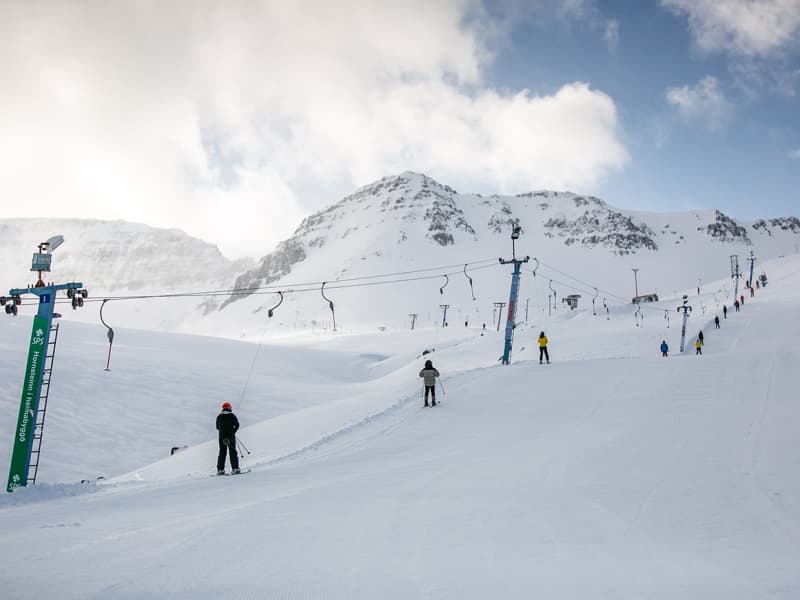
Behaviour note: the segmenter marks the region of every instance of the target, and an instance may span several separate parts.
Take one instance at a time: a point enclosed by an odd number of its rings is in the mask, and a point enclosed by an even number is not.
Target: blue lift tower
[[[0,305],[4,305],[6,314],[16,316],[24,295],[31,294],[38,297],[38,311],[33,321],[20,405],[7,486],[7,492],[13,492],[16,488],[35,483],[39,462],[46,408],[59,325],[52,326],[52,320],[61,316],[54,311],[57,291],[64,290],[71,300],[73,309],[83,306],[87,293],[80,281],[57,285],[43,282],[42,274],[51,270],[52,252],[64,242],[63,236],[57,235],[38,245],[38,252],[33,255],[31,271],[38,272],[38,281],[31,287],[9,290],[9,297],[0,297]]]
[[[499,259],[501,264],[513,264],[514,268],[510,292],[509,303],[505,333],[505,343],[502,364],[506,365],[510,364],[510,358],[512,347],[514,329],[516,328],[515,317],[519,292],[520,272],[521,264],[529,262],[529,257],[527,256],[523,259],[517,259],[515,253],[515,241],[520,238],[521,228],[519,225],[514,225],[512,229],[511,240],[512,238],[512,260]]]

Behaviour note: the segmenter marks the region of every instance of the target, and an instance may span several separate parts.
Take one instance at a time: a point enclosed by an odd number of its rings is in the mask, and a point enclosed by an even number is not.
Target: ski
[[[246,469],[241,469],[239,473],[229,472],[216,473],[211,475],[211,477],[228,476],[234,476],[248,473],[252,472],[251,471],[250,467]]]

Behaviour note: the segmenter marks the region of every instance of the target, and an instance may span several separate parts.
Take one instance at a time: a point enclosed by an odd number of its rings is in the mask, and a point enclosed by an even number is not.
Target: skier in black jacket
[[[219,432],[219,453],[217,465],[217,472],[219,476],[225,473],[226,452],[230,452],[230,461],[233,473],[240,473],[235,435],[239,427],[239,422],[232,410],[231,404],[225,401],[222,405],[222,410],[216,419],[216,428]]]

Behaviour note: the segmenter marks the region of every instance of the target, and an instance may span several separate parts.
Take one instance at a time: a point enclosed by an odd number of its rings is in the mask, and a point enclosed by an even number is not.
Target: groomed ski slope
[[[238,400],[255,347],[231,342],[133,332],[113,372],[114,392],[107,395],[108,375],[76,358],[55,373],[53,395],[62,394],[62,412],[49,415],[45,462],[63,464],[70,473],[102,466],[105,484],[43,484],[0,498],[0,588],[3,598],[354,598],[759,599],[800,597],[800,405],[796,391],[796,370],[800,362],[800,259],[791,257],[769,264],[770,286],[713,330],[713,311],[693,313],[688,333],[704,328],[703,357],[695,357],[691,337],[684,355],[677,352],[681,325],[675,312],[668,330],[662,316],[649,314],[637,329],[631,313],[592,317],[590,309],[554,316],[517,331],[514,365],[500,367],[501,333],[459,330],[376,334],[262,347],[249,390]],[[246,426],[240,435],[253,453],[242,458],[253,471],[242,477],[211,477],[216,449],[212,422],[220,401],[229,398]],[[437,408],[421,408],[418,354],[435,342],[434,364],[442,370],[446,394]],[[16,365],[4,353],[3,415],[13,412]],[[182,433],[193,445],[174,456],[146,465],[165,450],[184,421],[192,424]],[[537,330],[547,331],[553,364],[539,366],[533,355]],[[76,328],[74,349],[86,349],[99,330]],[[130,467],[130,458],[103,459],[119,442],[142,462]],[[244,367],[234,375],[223,367],[233,355]],[[660,358],[660,339],[670,342],[671,357]],[[75,441],[74,429],[92,433],[83,445]],[[173,385],[158,397],[159,376]],[[70,481],[51,471],[42,481]],[[80,399],[62,390],[82,389]],[[172,343],[176,352],[158,354]]]

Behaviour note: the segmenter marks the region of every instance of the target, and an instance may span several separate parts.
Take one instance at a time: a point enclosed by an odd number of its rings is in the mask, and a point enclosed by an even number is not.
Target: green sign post
[[[34,317],[19,413],[15,436],[7,486],[7,491],[11,492],[18,487],[26,485],[28,476],[29,462],[35,429],[39,398],[50,330],[50,318],[39,316]]]
[[[38,252],[33,255],[31,271],[38,272],[38,279],[35,285],[26,288],[9,290],[10,298],[0,297],[0,305],[5,306],[5,313],[16,316],[23,296],[29,294],[38,297],[38,310],[33,322],[25,373],[7,485],[8,493],[27,485],[29,481],[35,482],[39,462],[37,457],[41,447],[41,433],[36,437],[37,419],[39,428],[43,426],[44,408],[40,420],[38,411],[42,393],[42,382],[47,360],[52,318],[62,316],[53,312],[58,291],[65,290],[72,301],[73,309],[83,306],[87,293],[82,283],[76,282],[58,285],[45,283],[42,274],[50,271],[52,252],[64,242],[63,236],[57,235],[38,245]],[[29,477],[35,439],[40,443],[36,448],[37,459],[34,463],[33,477]],[[49,390],[49,380],[46,395]]]

